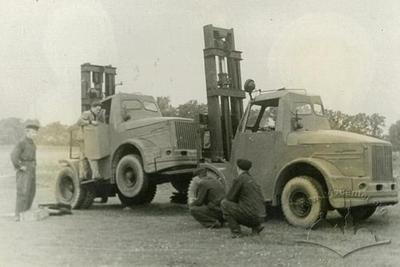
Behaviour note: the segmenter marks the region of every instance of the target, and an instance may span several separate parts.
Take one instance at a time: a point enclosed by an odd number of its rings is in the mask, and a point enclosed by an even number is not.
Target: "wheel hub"
[[[303,192],[299,191],[298,191],[291,193],[290,200],[290,208],[295,215],[299,217],[305,217],[310,213],[312,206],[312,204],[307,194]]]
[[[123,176],[124,182],[127,188],[133,188],[135,185],[137,181],[135,172],[134,171],[132,168],[126,168],[124,171]]]

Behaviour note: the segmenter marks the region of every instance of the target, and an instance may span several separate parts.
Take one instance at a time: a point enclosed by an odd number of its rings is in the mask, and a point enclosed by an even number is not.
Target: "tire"
[[[318,221],[326,216],[328,203],[322,187],[319,182],[312,178],[307,176],[298,176],[288,181],[284,186],[281,197],[281,204],[282,212],[288,223],[295,226],[307,228],[307,227],[311,227]]]
[[[86,190],[80,186],[80,182],[77,176],[73,170],[69,167],[64,167],[59,173],[56,180],[56,187],[55,194],[57,202],[63,204],[70,205],[74,209],[79,209],[84,201],[86,197]]]
[[[147,204],[151,203],[154,198],[156,193],[157,187],[155,184],[151,183],[148,187],[147,191],[143,192],[141,192],[141,194],[136,197],[131,198],[123,196],[118,190],[118,196],[123,206],[131,206],[136,205]]]
[[[348,209],[346,208],[341,209],[337,209],[338,213],[344,218],[348,215],[352,215],[350,216],[354,219],[352,220],[357,222],[365,220],[372,216],[376,210],[377,206],[375,205],[371,205],[369,206],[362,206],[352,207]]]
[[[183,176],[175,176],[171,181],[171,185],[179,192],[173,192],[173,194],[170,198],[171,203],[180,204],[187,204],[188,200],[188,190],[191,180],[192,176],[181,177]]]
[[[195,199],[197,195],[198,188],[201,181],[201,180],[202,179],[197,176],[195,176],[191,181],[189,185],[188,192],[188,203],[189,207]]]
[[[186,194],[187,194],[190,182],[191,182],[191,178],[188,179],[184,177],[185,178],[179,177],[175,177],[171,180],[171,184],[179,193]]]
[[[137,204],[147,204],[151,203],[154,198],[156,194],[157,189],[157,185],[153,183],[149,183],[148,189],[147,190],[140,199]]]
[[[136,155],[129,154],[123,157],[119,162],[117,166],[116,173],[116,181],[118,197],[123,205],[128,206],[139,204],[149,203],[154,197],[156,189],[156,185],[149,184],[149,179],[145,172],[144,172],[140,158]],[[129,177],[128,172],[133,174]]]
[[[84,198],[80,207],[82,209],[89,209],[92,205],[96,196],[93,188],[88,188],[87,190],[86,188],[86,193],[85,198]]]

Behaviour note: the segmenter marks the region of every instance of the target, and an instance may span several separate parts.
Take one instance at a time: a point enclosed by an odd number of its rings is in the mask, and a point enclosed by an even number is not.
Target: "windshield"
[[[123,100],[122,103],[122,113],[123,120],[127,121],[128,120],[134,120],[146,118],[151,117],[157,117],[161,116],[161,115],[157,106],[154,102],[146,101],[147,100],[141,101],[137,99],[131,99],[129,100]]]
[[[295,111],[297,114],[298,115],[311,115],[312,113],[312,109],[310,104],[308,103],[296,103]]]
[[[314,104],[313,106],[315,114],[319,116],[323,116],[325,115],[323,106],[320,104]]]
[[[276,127],[279,98],[252,104],[250,108],[246,124],[246,131],[257,132],[275,131]]]
[[[310,102],[304,101],[294,102],[294,108],[292,112],[292,123],[293,129],[298,130],[300,129],[305,130],[329,129],[329,123],[325,115],[323,106],[320,102],[315,103],[311,100]]]
[[[158,110],[157,105],[155,103],[147,101],[142,102],[144,103],[144,108],[149,111],[157,112]]]

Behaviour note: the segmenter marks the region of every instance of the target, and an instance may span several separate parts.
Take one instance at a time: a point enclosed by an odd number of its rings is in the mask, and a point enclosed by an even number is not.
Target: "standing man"
[[[33,139],[37,134],[39,127],[39,122],[35,120],[27,120],[25,127],[25,138],[18,143],[14,148],[11,154],[11,160],[16,170],[16,184],[17,190],[15,214],[15,221],[20,221],[20,213],[29,210],[32,205],[36,190],[36,148]]]
[[[236,163],[237,167],[238,177],[233,180],[233,184],[228,192],[226,197],[221,204],[224,217],[227,221],[232,234],[232,238],[242,237],[240,225],[243,225],[251,228],[253,234],[259,234],[264,228],[261,224],[266,216],[264,200],[261,191],[260,187],[248,172],[253,165],[250,161],[243,159],[238,159]]]
[[[189,208],[190,212],[195,219],[206,228],[221,228],[223,221],[223,217],[221,209],[220,204],[225,195],[225,191],[223,186],[217,179],[207,176],[207,172],[205,168],[199,168],[195,173],[196,177],[192,178],[197,180],[197,186],[194,190],[195,199],[189,199]]]
[[[105,116],[103,111],[101,107],[101,102],[99,101],[95,101],[93,102],[92,102],[90,110],[84,111],[79,119],[77,123],[77,125],[81,127],[82,131],[82,140],[84,135],[83,132],[83,128],[90,125],[95,126],[97,126],[99,122],[105,123]],[[94,160],[88,159],[92,173],[92,178],[95,179],[99,179],[100,177],[98,162],[98,160]],[[83,162],[84,154],[84,139],[81,146],[81,162]],[[85,173],[83,171],[83,166],[81,166],[81,173]]]

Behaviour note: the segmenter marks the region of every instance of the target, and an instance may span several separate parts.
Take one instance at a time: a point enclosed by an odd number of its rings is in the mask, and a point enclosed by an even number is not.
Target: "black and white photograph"
[[[278,266],[353,266],[400,266],[400,212],[399,199],[400,151],[400,2],[395,0],[380,1],[254,0],[122,0],[116,1],[94,0],[0,0],[0,266],[75,266],[95,267],[122,266]]]

